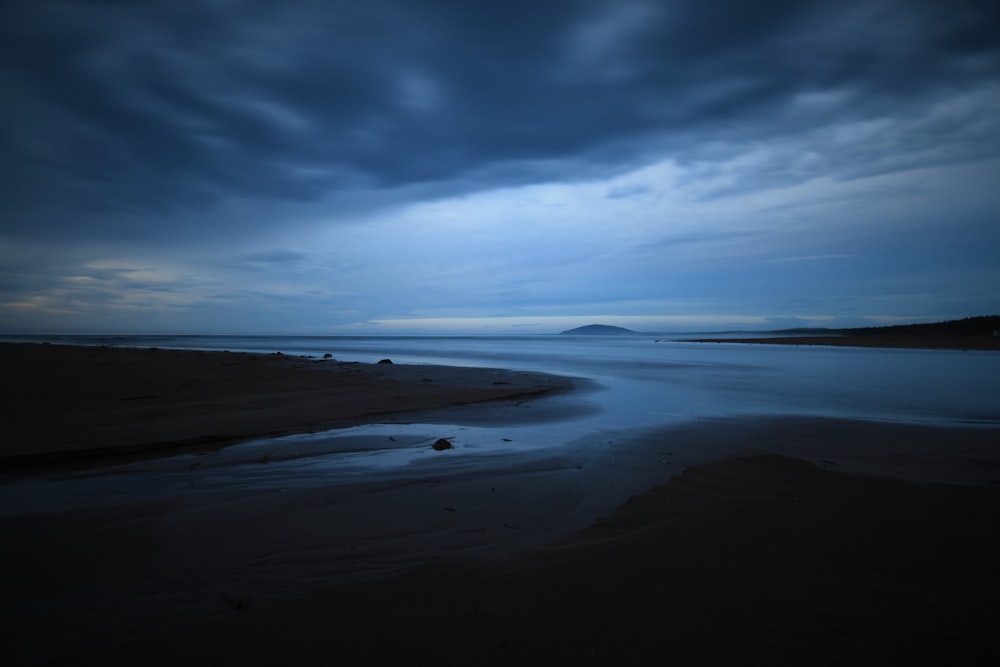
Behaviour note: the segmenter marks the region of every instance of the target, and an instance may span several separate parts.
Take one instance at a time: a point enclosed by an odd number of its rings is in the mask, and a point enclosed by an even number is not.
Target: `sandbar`
[[[7,434],[0,445],[0,469],[77,465],[219,447],[246,439],[320,431],[395,414],[479,402],[522,398],[571,389],[572,380],[545,374],[501,370],[397,364],[365,364],[285,355],[40,344],[0,344],[0,359],[8,387],[3,408]]]

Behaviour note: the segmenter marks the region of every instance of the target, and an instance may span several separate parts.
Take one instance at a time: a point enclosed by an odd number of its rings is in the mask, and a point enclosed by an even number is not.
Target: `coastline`
[[[103,505],[0,515],[0,532],[11,546],[3,552],[0,644],[15,664],[64,660],[66,664],[328,664],[332,656],[362,664],[422,662],[468,664],[642,662],[668,653],[683,664],[758,662],[773,664],[879,664],[959,657],[972,665],[992,643],[991,606],[1000,593],[995,563],[1000,556],[1000,469],[995,430],[797,416],[701,418],[617,442],[611,459],[604,440],[577,454],[514,455],[478,472],[430,451],[436,463],[406,482],[370,480],[318,487],[237,489],[198,494],[198,473],[181,472],[175,478],[194,492],[152,500],[107,498]],[[281,419],[298,418],[296,400],[327,419],[334,408],[340,420],[366,419],[356,406],[460,405],[475,397],[500,400],[569,389],[573,381],[534,373],[421,366],[348,364],[279,355],[43,346],[18,352],[20,394],[8,407],[14,426],[54,420],[54,404],[76,418],[91,409],[93,422],[147,434],[136,451],[123,446],[115,456],[147,457],[150,427],[175,418],[196,431],[213,423],[210,409],[254,420],[273,403]],[[40,493],[51,480],[87,478],[85,472],[40,477]],[[286,420],[281,427],[302,433],[312,426]],[[168,411],[148,411],[145,401],[164,401]],[[220,443],[203,441],[190,446],[213,449]],[[608,507],[596,516],[581,507]],[[83,446],[84,457],[105,454]]]
[[[757,455],[695,465],[665,485],[635,497],[604,520],[552,545],[508,558],[437,563],[398,577],[331,587],[292,601],[239,613],[179,632],[170,629],[72,658],[65,664],[327,665],[332,656],[356,664],[606,664],[623,660],[631,664],[658,664],[666,658],[683,665],[718,664],[823,665],[854,664],[988,664],[994,653],[994,602],[1000,591],[1000,576],[995,567],[1000,541],[994,529],[1000,519],[1000,489],[978,486],[909,484],[886,479],[829,472],[787,456]]]
[[[813,345],[880,348],[927,349],[979,350],[988,351],[1000,351],[1000,337],[996,336],[928,335],[845,335],[843,336],[780,336],[753,338],[714,338],[671,340],[671,342],[728,343],[779,345]]]
[[[285,355],[143,348],[70,346],[49,344],[0,343],[0,360],[12,389],[4,407],[9,431],[20,435],[0,444],[0,470],[31,469],[115,462],[213,449],[244,440],[319,431],[407,413],[467,404],[520,399],[571,390],[572,379],[543,374],[494,369],[346,362]]]

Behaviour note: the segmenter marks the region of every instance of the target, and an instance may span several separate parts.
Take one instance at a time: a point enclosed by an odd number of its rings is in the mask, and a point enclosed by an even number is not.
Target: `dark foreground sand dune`
[[[293,602],[231,615],[224,621],[158,635],[71,660],[67,664],[176,665],[377,664],[496,665],[525,664],[828,665],[994,664],[1000,593],[1000,489],[937,485],[927,486],[828,472],[788,457],[760,456],[693,466],[680,479],[635,498],[608,519],[560,543],[524,556],[495,561],[435,565],[399,578],[335,587]]]

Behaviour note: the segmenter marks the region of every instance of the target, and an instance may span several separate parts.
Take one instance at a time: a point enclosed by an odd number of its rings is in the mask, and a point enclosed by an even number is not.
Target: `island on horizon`
[[[560,332],[560,335],[638,335],[638,332],[622,327],[598,324],[591,324]]]

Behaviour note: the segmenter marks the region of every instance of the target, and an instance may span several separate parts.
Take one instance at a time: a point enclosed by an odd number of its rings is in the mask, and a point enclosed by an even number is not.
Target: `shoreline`
[[[671,339],[670,342],[727,343],[778,345],[816,345],[850,347],[917,349],[938,349],[992,351],[1000,351],[1000,337],[948,335],[845,335],[843,336],[779,336],[755,338],[714,338],[692,339]]]
[[[582,459],[468,475],[442,473],[412,482],[221,495],[208,504],[192,498],[0,517],[0,531],[16,549],[4,552],[1,642],[16,665],[43,658],[71,664],[206,664],[227,665],[328,664],[331,654],[360,663],[502,664],[568,656],[584,664],[605,664],[625,646],[637,660],[668,642],[687,661],[723,664],[750,654],[769,664],[856,664],[859,656],[875,654],[882,665],[897,655],[976,655],[994,640],[988,611],[1000,592],[996,562],[1000,555],[1000,462],[995,429],[952,428],[802,417],[708,419],[657,432],[608,467]],[[621,498],[595,517],[579,522],[579,486]],[[647,490],[619,496],[623,479],[640,470],[648,477]],[[497,551],[488,542],[498,535],[528,540]],[[351,576],[323,584],[341,564],[360,569]],[[917,483],[857,473],[893,471]],[[656,461],[665,456],[679,461],[671,474]],[[707,447],[709,460],[689,458]]]
[[[791,457],[757,454],[694,465],[664,485],[638,495],[592,526],[548,545],[503,558],[440,561],[396,577],[336,585],[287,602],[231,613],[222,619],[182,629],[167,629],[71,657],[65,664],[326,665],[332,656],[356,664],[608,664],[622,659],[633,665],[663,660],[664,650],[679,664],[835,665],[840,664],[989,664],[994,645],[994,601],[1000,592],[1000,576],[995,567],[1000,545],[994,529],[1000,519],[1000,489],[980,486],[910,484],[883,478],[831,472]]]
[[[148,348],[102,347],[22,343],[0,343],[0,361],[13,388],[5,406],[9,429],[21,437],[8,439],[0,447],[0,471],[41,469],[112,463],[216,449],[246,440],[320,431],[452,406],[511,401],[570,391],[575,383],[569,378],[539,373],[480,368],[348,362],[285,355]]]
[[[513,453],[478,468],[464,465],[462,453],[432,451],[402,479],[370,477],[298,487],[286,482],[205,492],[199,468],[169,473],[170,493],[158,497],[113,496],[99,473],[44,474],[11,483],[10,512],[0,516],[0,531],[9,546],[1,555],[0,644],[14,665],[63,660],[67,664],[328,664],[333,659],[368,664],[640,663],[667,651],[682,663],[850,664],[953,659],[971,665],[992,643],[991,605],[999,596],[1000,457],[995,428],[951,427],[800,416],[715,416],[616,437],[601,433],[551,451]],[[203,429],[222,413],[260,425],[260,411],[288,419],[302,405],[328,419],[332,407],[357,410],[367,395],[376,407],[463,405],[453,411],[517,416],[510,403],[526,392],[564,392],[587,381],[491,369],[355,364],[274,355],[110,348],[44,346],[4,356],[19,372],[11,426],[52,423],[57,434],[76,424],[121,434],[168,426]],[[85,502],[32,510],[31,494],[58,494],[60,482],[82,482]],[[146,476],[111,471],[131,484],[149,484]],[[502,394],[494,403],[467,404],[480,394]],[[72,419],[57,420],[52,405],[62,405]],[[170,409],[149,410],[154,399]]]

